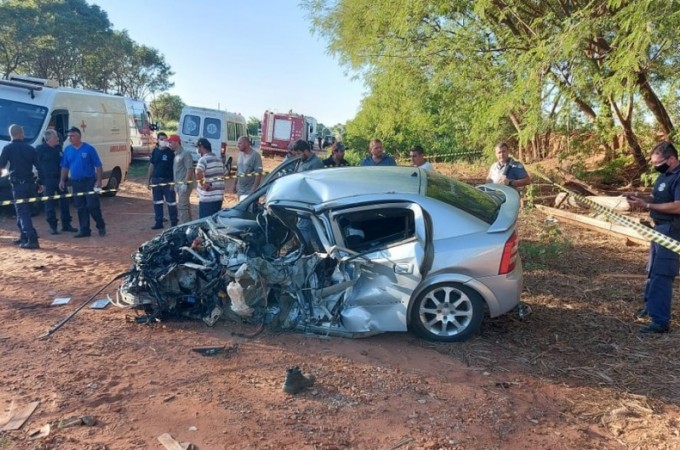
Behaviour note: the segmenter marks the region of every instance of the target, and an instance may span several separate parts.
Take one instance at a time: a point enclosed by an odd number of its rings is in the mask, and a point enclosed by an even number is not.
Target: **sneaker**
[[[79,238],[90,237],[91,235],[91,233],[89,232],[84,232],[80,231],[73,236],[75,238]]]
[[[312,375],[306,378],[301,372],[298,366],[287,369],[286,378],[283,387],[283,391],[289,394],[293,395],[298,393],[304,389],[313,385],[316,378]]]
[[[54,235],[60,234],[59,233],[56,227],[50,227],[49,232],[49,234]]]
[[[39,249],[40,247],[37,240],[35,241],[28,241],[20,245],[20,248],[25,249]]]
[[[63,226],[61,231],[64,232],[76,232],[79,230],[73,227],[70,224],[68,225]]]
[[[157,223],[155,224],[150,228],[154,230],[160,229],[163,229],[163,224],[161,223]]]
[[[669,332],[669,325],[667,324],[664,325],[653,322],[639,330],[641,334],[661,334]]]
[[[98,235],[102,237],[106,235],[106,229],[104,228],[100,228],[102,229],[98,229]]]

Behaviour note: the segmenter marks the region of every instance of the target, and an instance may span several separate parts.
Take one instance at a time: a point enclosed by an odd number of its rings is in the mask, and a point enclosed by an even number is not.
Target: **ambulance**
[[[82,140],[95,147],[103,165],[103,186],[107,189],[117,189],[122,181],[126,178],[131,159],[130,146],[130,135],[126,105],[124,97],[86,90],[60,87],[50,80],[21,76],[12,75],[7,79],[0,79],[0,152],[11,140],[8,129],[11,124],[17,124],[23,127],[25,134],[25,142],[35,147],[43,143],[43,132],[49,128],[56,130],[64,147],[70,144],[65,134],[70,127],[75,126],[81,130]]]
[[[190,106],[185,106],[181,113],[179,125],[179,135],[185,149],[191,149],[195,164],[199,157],[195,145],[199,138],[206,138],[211,144],[213,153],[221,155],[226,168],[225,173],[230,173],[236,166],[238,155],[237,141],[240,136],[247,136],[246,120],[241,114],[219,110]]]

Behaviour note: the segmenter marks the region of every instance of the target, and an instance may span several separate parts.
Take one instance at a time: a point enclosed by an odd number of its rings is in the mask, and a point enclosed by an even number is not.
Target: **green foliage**
[[[571,250],[572,245],[568,238],[564,236],[558,226],[555,224],[546,223],[538,238],[538,241],[521,240],[519,246],[519,251],[525,268],[530,269],[539,269],[549,266],[554,263]]]
[[[112,30],[107,14],[97,5],[90,5],[84,0],[0,0],[0,67],[5,77],[12,72],[56,80],[60,85],[81,88],[95,89],[142,99],[150,93],[165,91],[174,85],[169,80],[173,73],[158,50],[133,42],[125,31],[120,32]]]
[[[655,171],[651,171],[641,174],[640,179],[642,186],[646,187],[650,187],[654,185],[659,175],[659,173]]]
[[[253,136],[258,136],[261,125],[261,119],[254,116],[252,116],[247,119],[247,127],[248,135],[252,137]]]
[[[351,148],[347,148],[345,154],[345,158],[351,166],[358,166],[368,153],[367,151],[363,151]]]
[[[179,96],[166,93],[162,93],[149,103],[150,111],[154,119],[162,122],[164,127],[171,128],[168,126],[170,122],[178,122],[180,118],[181,112],[185,104]]]

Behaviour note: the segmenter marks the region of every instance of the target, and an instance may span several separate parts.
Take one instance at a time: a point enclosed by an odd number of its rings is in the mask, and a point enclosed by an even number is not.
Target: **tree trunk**
[[[638,167],[638,175],[640,175],[648,170],[648,163],[645,157],[642,149],[632,127],[632,104],[633,100],[631,95],[629,107],[629,112],[625,118],[613,98],[610,98],[610,102],[621,124],[623,131],[624,137],[628,145]]]
[[[661,127],[664,134],[664,139],[669,140],[673,137],[674,128],[671,119],[666,109],[649,83],[646,73],[643,71],[638,71],[637,76],[636,83],[643,98],[647,106]]]

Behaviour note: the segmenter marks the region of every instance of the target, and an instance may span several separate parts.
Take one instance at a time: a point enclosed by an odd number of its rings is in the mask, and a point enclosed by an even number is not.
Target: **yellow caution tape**
[[[680,253],[680,242],[666,235],[641,224],[635,221],[572,191],[565,187],[553,181],[535,169],[529,169],[529,171],[561,190],[573,196],[579,202],[615,221],[634,230],[642,236],[676,253]]]
[[[80,193],[70,193],[57,195],[47,196],[32,197],[23,199],[13,200],[9,200],[0,202],[0,206],[4,206],[27,203],[37,202],[39,201],[56,200],[64,198],[68,198],[77,197],[96,194],[101,195],[110,192],[116,192],[118,189],[102,189],[97,191],[84,192]]]
[[[475,151],[459,152],[444,154],[437,154],[433,155],[425,156],[425,159],[431,161],[442,158],[461,156],[472,155],[481,155],[484,153],[480,150],[473,150]],[[400,158],[396,160],[400,162],[406,161],[410,161],[410,159],[404,158]]]

